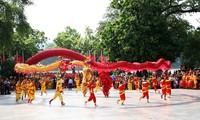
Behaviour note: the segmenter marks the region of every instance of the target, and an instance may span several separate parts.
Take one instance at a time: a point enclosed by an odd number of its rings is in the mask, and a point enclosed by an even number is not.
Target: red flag
[[[108,57],[106,55],[105,60],[106,63],[108,61]]]
[[[90,51],[86,57],[87,60],[91,59],[91,56]]]
[[[22,51],[22,54],[21,59],[22,63],[26,62],[24,60],[24,51]]]
[[[14,58],[15,63],[18,63],[18,51],[16,51],[16,54]]]
[[[93,61],[96,61],[95,51],[93,56],[92,54],[91,60]]]
[[[18,52],[17,50],[14,60],[16,63],[24,63],[24,53],[22,51],[22,55],[19,55]]]
[[[23,57],[22,56],[18,56],[18,63],[23,63]]]
[[[11,58],[11,54],[9,50],[8,58],[6,59],[10,60]]]
[[[2,60],[1,58],[2,64],[6,59],[3,51]]]
[[[91,58],[91,56],[89,52],[87,56],[87,57]]]
[[[96,61],[96,58],[94,54],[91,58],[92,61]]]
[[[100,57],[100,62],[104,62],[104,58],[102,54],[102,51]]]

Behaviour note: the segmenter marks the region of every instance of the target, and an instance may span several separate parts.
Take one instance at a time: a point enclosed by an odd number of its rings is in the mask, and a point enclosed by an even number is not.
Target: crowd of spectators
[[[156,75],[157,80],[158,84],[158,90],[160,87],[161,89],[160,82],[164,77],[165,74],[167,77],[171,82],[171,87],[172,89],[183,88],[180,84],[180,80],[181,81],[184,79],[182,78],[184,75],[188,75],[190,72],[190,77],[188,77],[188,81],[190,80],[194,81],[191,78],[191,76],[196,76],[196,81],[197,81],[195,86],[197,86],[193,88],[196,89],[200,89],[200,70],[194,70],[196,71],[189,70],[191,71],[185,71],[177,70],[172,72],[170,71],[163,71],[151,72],[147,71],[146,73],[139,72],[129,73],[123,73],[123,72],[120,74],[112,74],[111,77],[113,80],[113,85],[115,89],[118,89],[119,83],[118,77],[120,80],[125,81],[128,83],[128,79],[134,79],[135,74],[138,78],[139,80],[139,88],[141,89],[142,80],[144,76],[145,76],[150,83],[150,89],[153,89],[152,76],[152,75]],[[131,82],[133,90],[135,89],[134,82]],[[128,90],[127,84],[125,88]],[[194,83],[195,85],[195,82]]]
[[[151,80],[152,75],[155,74],[156,74],[157,80],[159,84],[159,82],[162,78],[164,74],[166,74],[171,82],[171,88],[180,88],[180,81],[182,80],[182,76],[186,74],[188,72],[184,71],[179,70],[175,71],[173,73],[169,71],[147,72],[149,73],[144,75],[147,76],[150,83],[152,83]],[[11,90],[12,92],[15,88],[15,85],[18,79],[18,77],[16,76],[11,76],[8,78],[4,77],[0,77],[0,94],[3,95],[11,94]],[[123,72],[119,74],[111,74],[111,78],[113,79],[113,86],[116,90],[118,87],[119,83],[118,79],[117,81],[118,76],[125,81],[126,81],[128,77],[132,77],[136,74],[138,75],[139,81],[139,86],[141,89],[142,76],[143,78],[144,74],[137,73],[138,72],[132,73],[127,73]],[[70,90],[76,87],[76,84],[74,78],[75,78],[74,74],[67,74],[67,75],[63,81],[63,83],[62,83],[64,88],[68,88]],[[46,80],[46,85],[47,89],[55,89],[56,85],[57,78],[56,75],[52,76],[46,76],[43,73],[43,77],[45,76]],[[200,71],[198,70],[194,71],[191,72],[197,76],[197,84],[195,89],[200,89]],[[34,78],[35,81],[34,81],[36,88],[36,89],[40,89],[40,87],[41,87],[39,82],[40,78],[40,76],[38,75],[39,77]],[[27,79],[26,77],[21,77],[20,80]],[[151,84],[150,89],[153,88],[152,84]],[[134,83],[132,83],[133,87],[134,90]],[[82,78],[82,74],[80,74],[81,79]],[[158,83],[158,87],[158,88],[160,87]],[[126,89],[128,89],[127,87],[126,85]]]
[[[11,94],[11,91],[14,90],[14,87],[16,83],[16,77],[10,76],[10,78],[4,77],[0,77],[0,94],[2,95],[6,95]]]

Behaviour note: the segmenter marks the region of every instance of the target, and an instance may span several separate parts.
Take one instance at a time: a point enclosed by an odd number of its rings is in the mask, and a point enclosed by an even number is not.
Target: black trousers
[[[7,93],[8,94],[10,94],[10,87],[9,86],[5,86],[5,92],[4,90],[6,96]]]

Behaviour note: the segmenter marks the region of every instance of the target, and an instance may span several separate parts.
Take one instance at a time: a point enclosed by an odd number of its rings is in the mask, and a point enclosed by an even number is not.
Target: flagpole
[[[22,63],[24,63],[24,51],[22,49]]]
[[[96,54],[95,56],[96,52],[95,50],[94,53],[94,60],[96,63]]]
[[[2,62],[2,64],[5,60],[5,54],[3,50]]]
[[[90,49],[88,54],[89,56],[89,58],[91,58]]]
[[[16,51],[16,63],[18,63],[18,51]]]
[[[11,50],[9,48],[8,57],[6,60],[11,60]]]
[[[98,61],[102,62],[101,59],[102,55],[102,51],[101,49],[100,60]]]
[[[104,62],[104,58],[102,54],[102,50],[101,53],[100,58],[100,62]]]
[[[4,50],[3,53],[1,57],[1,63],[3,63],[3,62]]]
[[[80,69],[78,65],[78,67],[78,76],[79,74]]]

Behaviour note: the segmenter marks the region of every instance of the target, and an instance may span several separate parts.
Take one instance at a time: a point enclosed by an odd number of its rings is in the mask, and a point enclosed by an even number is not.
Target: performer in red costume
[[[166,85],[166,96],[167,94],[170,99],[171,93],[171,82],[168,78],[167,76],[165,83]]]
[[[94,89],[96,86],[94,80],[91,80],[89,84],[86,86],[88,87],[90,91],[90,95],[87,101],[85,101],[85,105],[86,105],[88,101],[89,103],[92,99],[96,108],[96,98],[94,93]]]
[[[163,78],[162,79],[160,82],[162,91],[161,98],[162,98],[162,100],[164,95],[164,100],[166,100],[166,78],[167,77]]]
[[[108,90],[107,86],[103,85],[103,89],[102,90],[105,97],[109,97],[109,88]]]
[[[149,91],[148,93],[149,82],[145,79],[147,78],[143,78],[142,87],[142,91],[143,95],[138,99],[141,100],[141,99],[146,97],[147,99],[147,103],[149,103]]]
[[[109,74],[108,72],[99,72],[100,81],[102,85],[102,91],[105,97],[109,97],[109,91],[112,86],[112,79]]]
[[[120,81],[119,88],[118,86],[120,98],[121,99],[117,100],[117,105],[119,102],[120,101],[121,101],[121,105],[124,105],[124,102],[126,98],[125,95],[125,88],[126,82]]]
[[[136,74],[133,78],[134,86],[135,86],[135,90],[139,90],[139,80]]]
[[[157,89],[158,83],[157,85],[157,80],[155,75],[152,76],[152,81],[155,93],[156,93],[157,90],[158,92],[159,93],[161,92]]]

